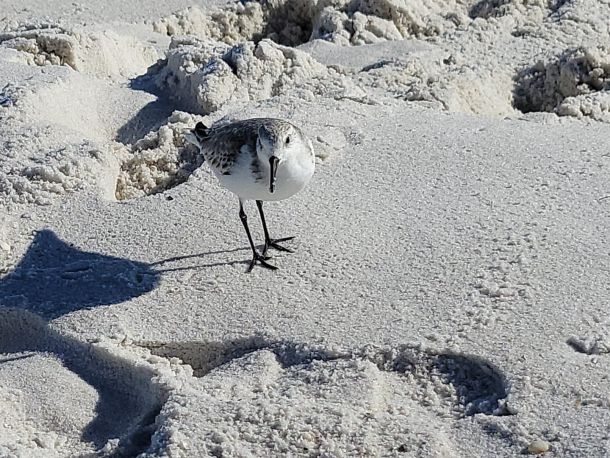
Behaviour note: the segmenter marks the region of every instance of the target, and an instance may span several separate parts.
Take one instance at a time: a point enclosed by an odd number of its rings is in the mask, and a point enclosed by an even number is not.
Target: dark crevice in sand
[[[95,457],[112,458],[136,458],[148,450],[152,442],[152,438],[155,433],[157,428],[156,421],[162,407],[162,403],[153,408],[141,418],[134,430],[129,436],[124,438],[120,441],[117,449],[108,455],[101,452],[94,455]]]
[[[481,0],[472,6],[469,11],[469,15],[472,19],[479,18],[488,19],[496,15],[499,7],[509,4],[511,0]]]
[[[223,342],[141,342],[137,344],[148,349],[154,354],[167,358],[178,358],[193,368],[195,377],[204,377],[211,371],[247,354],[262,350],[272,351],[281,365],[285,368],[300,365],[307,365],[315,361],[349,360],[354,359],[368,360],[376,364],[380,370],[401,373],[408,373],[440,378],[443,382],[453,387],[459,400],[459,409],[465,417],[480,414],[499,416],[509,414],[503,405],[508,393],[508,384],[501,370],[483,359],[475,356],[456,354],[435,354],[404,346],[389,350],[373,350],[369,348],[361,350],[341,352],[331,351],[318,346],[311,346],[282,341],[272,342],[257,336]]]
[[[591,96],[596,93],[610,90],[610,72],[592,56],[586,48],[575,48],[566,50],[555,56],[523,69],[518,72],[515,78],[515,86],[513,96],[513,103],[514,107],[524,113],[535,112],[554,112],[560,115],[572,114],[569,107],[563,104],[568,99],[583,96]]]

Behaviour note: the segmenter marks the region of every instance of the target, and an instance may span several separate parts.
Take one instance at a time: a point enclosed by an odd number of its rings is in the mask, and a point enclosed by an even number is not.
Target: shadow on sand
[[[99,395],[94,418],[83,431],[80,439],[100,449],[111,439],[119,439],[115,452],[96,456],[134,456],[149,446],[155,418],[161,407],[163,394],[152,383],[153,372],[145,367],[137,367],[101,348],[60,334],[49,327],[47,322],[73,311],[123,302],[153,290],[159,282],[160,274],[144,263],[80,250],[61,240],[50,229],[38,232],[23,258],[11,273],[0,280],[0,353],[17,355],[3,359],[0,364],[14,362],[28,357],[27,352],[53,354],[61,360],[64,366],[94,388]]]
[[[61,240],[51,230],[43,230],[38,232],[26,253],[20,262],[10,274],[0,280],[0,304],[5,307],[29,310],[47,321],[74,311],[123,302],[149,292],[155,288],[160,278],[160,273],[152,269],[148,264],[91,252],[82,251]]]
[[[161,269],[160,266],[189,259],[245,249],[225,250],[169,258],[150,264],[81,250],[62,240],[51,230],[40,230],[37,234],[24,256],[12,272],[0,279],[0,353],[6,354],[0,364],[18,362],[29,357],[28,352],[50,353],[61,360],[64,366],[94,388],[99,395],[94,418],[83,431],[80,439],[100,450],[112,439],[118,439],[118,446],[110,455],[99,452],[94,456],[135,456],[149,446],[154,429],[155,418],[163,404],[165,394],[152,383],[153,371],[145,366],[138,366],[99,347],[61,334],[51,328],[48,322],[75,311],[125,302],[154,290],[158,286],[162,273],[238,263],[242,261],[223,262]]]
[[[149,292],[156,288],[163,273],[245,263],[249,260],[237,260],[159,269],[154,267],[188,259],[205,258],[211,255],[243,251],[248,248],[241,248],[213,251],[164,259],[150,264],[91,252],[82,251],[58,238],[56,234],[49,230],[40,230],[36,235],[32,243],[19,263],[10,274],[0,279],[0,306],[28,310],[48,321],[75,311],[124,302]]]
[[[139,140],[153,130],[157,129],[164,124],[173,111],[180,108],[170,98],[168,94],[161,91],[155,82],[155,78],[161,67],[160,63],[155,63],[147,69],[146,73],[136,77],[131,80],[129,86],[132,89],[148,93],[157,96],[156,100],[150,102],[139,110],[131,119],[118,130],[115,140],[125,144],[132,144]]]
[[[27,352],[37,352],[56,356],[68,370],[73,372],[97,391],[99,397],[96,406],[95,417],[82,432],[81,440],[92,444],[96,449],[100,449],[111,439],[118,439],[118,445],[112,453],[96,455],[100,456],[134,456],[148,447],[154,430],[154,422],[164,400],[164,393],[152,383],[154,372],[145,366],[136,366],[104,349],[62,335],[50,328],[44,320],[32,313],[24,310],[0,308],[0,353],[20,355],[3,359],[0,364],[9,363],[30,357]]]

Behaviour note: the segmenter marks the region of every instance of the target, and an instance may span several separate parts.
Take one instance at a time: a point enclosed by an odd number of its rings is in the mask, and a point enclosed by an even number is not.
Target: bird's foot
[[[278,244],[279,242],[283,242],[291,240],[295,238],[293,235],[292,237],[288,237],[277,239],[270,239],[266,241],[262,253],[262,255],[266,257],[269,248],[273,248],[279,251],[287,252],[292,253],[295,251]]]
[[[251,272],[257,262],[263,267],[271,270],[275,270],[279,269],[277,267],[267,263],[266,260],[271,259],[264,254],[260,254],[256,252],[255,252],[253,256],[253,258],[246,272],[247,273]]]

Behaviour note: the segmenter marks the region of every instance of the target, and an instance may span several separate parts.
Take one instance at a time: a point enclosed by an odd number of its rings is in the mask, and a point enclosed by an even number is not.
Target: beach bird
[[[272,239],[269,233],[263,209],[263,202],[287,199],[304,188],[313,176],[315,165],[315,160],[312,143],[298,127],[284,120],[269,118],[255,118],[236,122],[216,127],[207,127],[199,121],[186,138],[198,146],[205,159],[222,186],[235,194],[239,201],[239,216],[245,231],[254,256],[246,272],[250,272],[257,263],[266,268],[274,270],[278,268],[266,262],[271,258],[266,254],[271,247],[280,251],[294,252],[279,244],[295,238],[289,237]],[[250,230],[243,203],[248,200],[255,200],[261,219],[265,240],[263,249],[260,253],[256,248]]]

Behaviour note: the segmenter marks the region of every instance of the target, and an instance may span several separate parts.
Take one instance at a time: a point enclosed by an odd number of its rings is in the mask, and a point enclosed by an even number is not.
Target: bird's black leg
[[[263,208],[263,201],[257,200],[256,202],[260,215],[264,231],[265,240],[265,244],[263,250],[262,255],[266,257],[267,252],[270,247],[274,248],[280,251],[291,252],[295,252],[290,249],[280,245],[278,243],[294,239],[294,237],[288,237],[277,239],[271,239],[268,231],[264,215]]]
[[[253,268],[257,261],[264,267],[275,271],[278,267],[271,265],[266,262],[265,256],[258,253],[255,247],[249,228],[247,221],[247,216],[243,208],[243,203],[241,198],[239,202],[240,205],[239,216],[245,229],[251,248],[253,252],[253,258],[246,272],[250,272]]]

